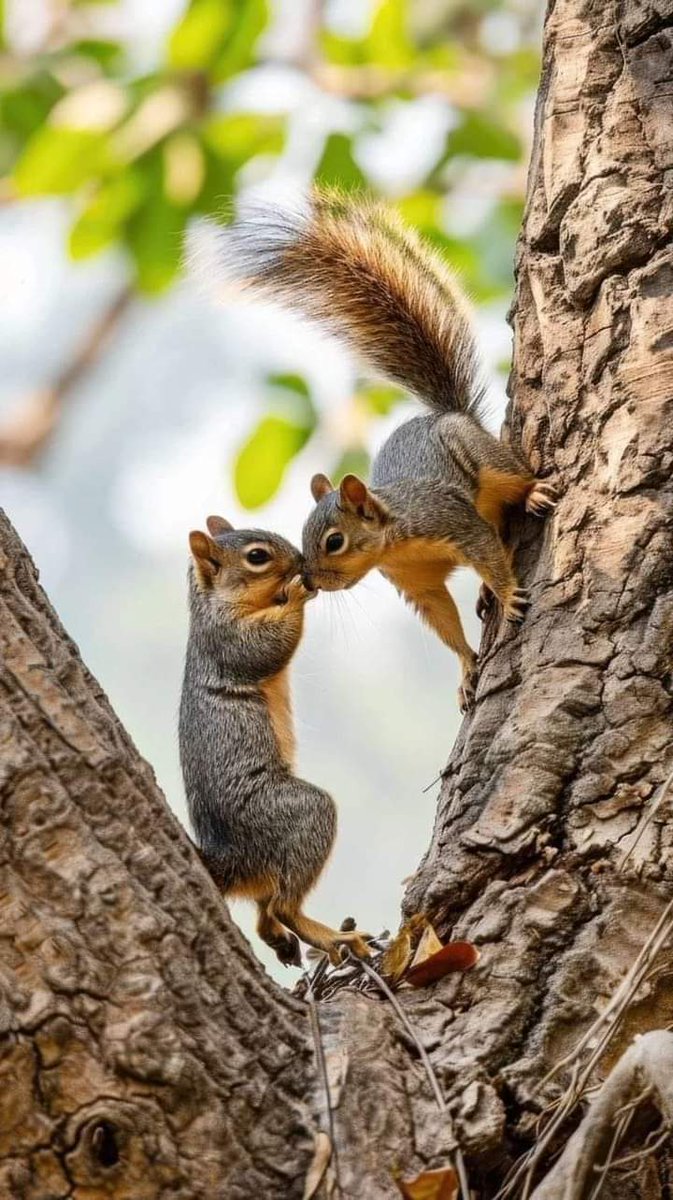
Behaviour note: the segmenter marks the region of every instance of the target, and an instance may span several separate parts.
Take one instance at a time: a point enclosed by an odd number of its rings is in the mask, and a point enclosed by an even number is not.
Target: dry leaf
[[[438,951],[428,957],[417,965],[411,965],[405,976],[405,982],[409,982],[413,987],[423,987],[440,979],[448,973],[467,970],[474,966],[480,957],[479,952],[475,946],[468,942],[448,942]]]
[[[427,917],[423,914],[414,914],[408,921],[401,925],[399,932],[385,951],[381,959],[380,972],[387,979],[394,983],[401,979],[411,960],[419,940],[429,923]]]
[[[419,942],[411,964],[412,969],[442,949],[442,943],[436,933],[432,925],[428,922]]]
[[[306,1176],[303,1200],[310,1200],[315,1194],[319,1187],[331,1158],[332,1148],[330,1139],[326,1132],[320,1130],[316,1135],[314,1145],[314,1154]]]
[[[425,1171],[411,1180],[397,1179],[397,1186],[405,1200],[455,1200],[458,1195],[459,1187],[458,1178],[452,1167],[446,1167],[438,1170]]]

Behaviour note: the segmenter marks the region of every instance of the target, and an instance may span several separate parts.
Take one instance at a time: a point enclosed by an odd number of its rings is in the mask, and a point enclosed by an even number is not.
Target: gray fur
[[[204,860],[224,892],[244,886],[247,881],[267,874],[278,879],[278,899],[298,902],[314,884],[329,855],[336,832],[336,808],[329,794],[294,776],[280,754],[261,685],[287,667],[300,641],[302,626],[301,617],[269,621],[244,619],[213,589],[202,589],[191,566],[189,574],[190,625],[179,719],[180,755],[190,817]],[[300,564],[300,554],[283,539],[258,531],[240,531],[214,539],[223,547],[260,539],[280,546]]]
[[[380,499],[388,514],[379,522],[345,510],[338,490],[327,494],[314,506],[303,528],[303,547],[306,580],[329,591],[354,584],[375,564],[368,564],[359,576],[354,573],[351,555],[347,566],[347,582],[340,574],[339,556],[325,557],[322,542],[328,530],[337,528],[348,534],[350,549],[363,556],[371,552],[380,556],[392,543],[410,538],[446,539],[457,545],[478,571],[480,562],[492,565],[500,558],[500,541],[494,528],[481,518],[474,506],[479,470],[483,465],[515,474],[529,470],[507,446],[494,439],[471,415],[461,413],[437,415],[433,413],[414,417],[396,429],[383,445],[372,466],[372,495]]]

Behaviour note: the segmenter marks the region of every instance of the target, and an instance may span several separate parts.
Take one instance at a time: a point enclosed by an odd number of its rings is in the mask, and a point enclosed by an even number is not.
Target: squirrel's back
[[[338,193],[315,191],[304,209],[290,212],[262,206],[252,209],[214,238],[198,232],[192,241],[192,261],[198,273],[235,281],[258,294],[281,301],[344,337],[359,356],[381,374],[393,380],[440,412],[468,412],[475,416],[482,397],[477,352],[467,305],[448,266],[385,206],[362,198],[348,198]]]

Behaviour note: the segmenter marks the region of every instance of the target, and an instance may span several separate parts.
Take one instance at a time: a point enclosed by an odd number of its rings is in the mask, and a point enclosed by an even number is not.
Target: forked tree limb
[[[638,1037],[620,1059],[593,1100],[588,1111],[558,1160],[533,1193],[532,1200],[587,1200],[598,1181],[597,1172],[604,1163],[612,1145],[621,1110],[646,1094],[649,1103],[658,1108],[665,1124],[673,1129],[673,1033],[657,1030]],[[606,1185],[605,1194],[610,1195]]]

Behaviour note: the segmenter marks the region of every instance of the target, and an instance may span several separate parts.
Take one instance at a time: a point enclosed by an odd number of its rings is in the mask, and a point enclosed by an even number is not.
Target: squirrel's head
[[[316,504],[303,529],[304,580],[309,587],[332,591],[350,587],[361,579],[379,563],[386,539],[386,530],[390,517],[385,505],[356,475],[346,475],[336,490],[326,475],[318,474],[311,480],[311,491]]]
[[[287,605],[288,600],[307,600],[312,593],[301,582],[303,562],[300,551],[280,535],[260,530],[236,530],[223,517],[211,516],[206,521],[208,532],[192,531],[189,540],[193,563],[193,580],[199,591],[211,597],[216,605],[227,608],[239,617],[252,616],[271,607]]]

